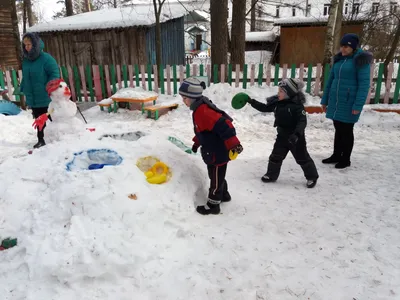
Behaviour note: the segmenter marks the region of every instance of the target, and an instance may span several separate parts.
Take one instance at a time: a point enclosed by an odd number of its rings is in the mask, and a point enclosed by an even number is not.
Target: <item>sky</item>
[[[43,20],[44,21],[51,21],[54,14],[59,11],[63,8],[63,4],[57,4],[57,0],[36,0],[35,9],[35,11],[37,11],[39,15]]]

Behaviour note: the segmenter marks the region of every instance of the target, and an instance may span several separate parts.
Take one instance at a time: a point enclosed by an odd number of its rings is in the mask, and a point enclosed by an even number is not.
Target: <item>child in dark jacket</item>
[[[301,167],[307,180],[307,188],[313,188],[316,184],[319,176],[315,165],[307,150],[305,135],[305,130],[307,123],[306,113],[304,108],[305,96],[301,91],[304,86],[302,81],[295,79],[284,79],[279,85],[279,90],[278,95],[271,97],[267,99],[267,104],[261,103],[253,99],[249,98],[247,102],[254,108],[262,112],[275,112],[275,118],[274,127],[277,127],[277,136],[269,161],[267,173],[262,178],[262,182],[273,182],[278,179],[280,172],[282,163],[289,151],[291,152],[297,162]]]
[[[210,180],[210,185],[207,203],[203,206],[198,206],[196,210],[202,215],[215,214],[220,214],[220,203],[230,201],[231,197],[228,191],[228,186],[225,179],[228,162],[235,153],[240,154],[243,149],[236,135],[236,131],[232,123],[232,118],[223,111],[218,108],[206,97],[202,95],[203,90],[205,87],[204,83],[195,78],[189,78],[184,80],[179,90],[179,94],[181,95],[186,106],[190,107],[193,112],[192,116],[195,135],[192,149],[195,154],[201,145],[201,154],[204,161],[207,165],[208,173]]]

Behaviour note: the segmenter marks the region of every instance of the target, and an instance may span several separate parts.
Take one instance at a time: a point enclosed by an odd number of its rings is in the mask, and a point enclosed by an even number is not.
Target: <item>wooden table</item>
[[[144,112],[145,103],[149,102],[153,102],[153,105],[155,105],[157,100],[158,96],[151,96],[153,97],[138,99],[140,98],[127,98],[111,97],[114,103],[114,113],[116,113],[118,109],[118,104],[119,102],[128,103],[128,106],[127,106],[129,109],[129,103],[140,103],[141,105],[142,115]]]

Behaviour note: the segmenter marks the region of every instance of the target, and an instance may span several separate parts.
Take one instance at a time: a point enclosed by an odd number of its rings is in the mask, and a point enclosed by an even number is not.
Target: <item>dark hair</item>
[[[203,80],[200,84],[203,89],[205,90],[206,89],[206,85],[204,81]]]

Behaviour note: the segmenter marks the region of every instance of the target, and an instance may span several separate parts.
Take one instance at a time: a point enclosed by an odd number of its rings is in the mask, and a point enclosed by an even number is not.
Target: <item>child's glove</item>
[[[192,149],[191,149],[193,153],[197,153],[199,146],[200,145],[194,144],[193,143]]]
[[[291,134],[288,139],[288,142],[293,146],[295,146],[298,141],[298,136],[295,134]]]
[[[240,154],[243,150],[243,148],[241,144],[240,144],[236,146],[229,151],[229,156],[230,160],[233,160],[237,158],[238,154]]]

